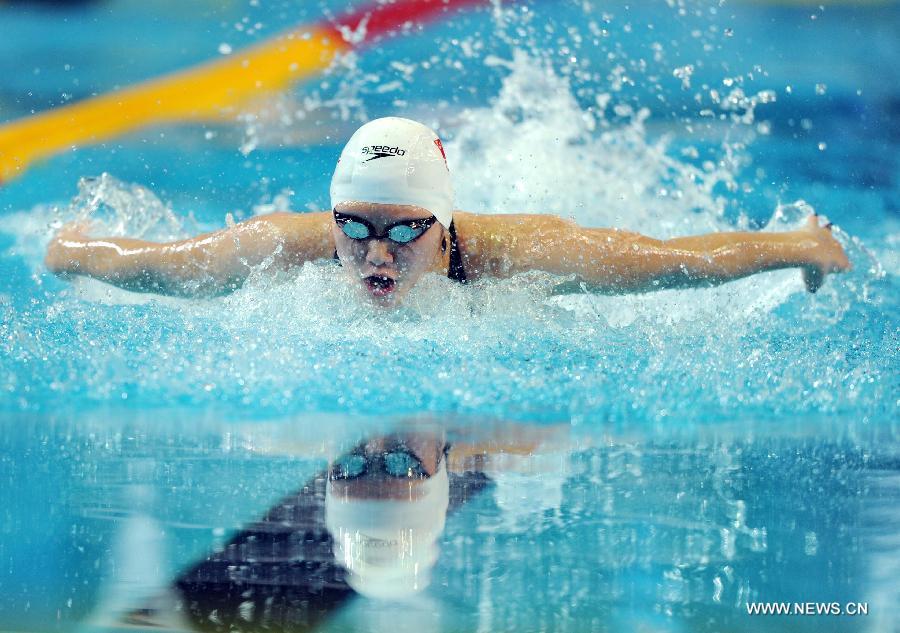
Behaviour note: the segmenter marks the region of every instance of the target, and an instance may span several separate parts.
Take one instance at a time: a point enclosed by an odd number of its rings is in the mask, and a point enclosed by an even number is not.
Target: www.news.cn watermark
[[[862,602],[848,602],[844,603],[836,602],[750,602],[746,605],[747,615],[804,616],[863,616],[868,615],[868,603]]]

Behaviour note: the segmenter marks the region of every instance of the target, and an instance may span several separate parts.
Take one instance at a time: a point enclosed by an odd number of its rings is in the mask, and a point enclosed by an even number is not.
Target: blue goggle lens
[[[352,221],[348,221],[341,223],[341,229],[349,238],[359,240],[368,238],[370,234],[368,227],[358,222]]]
[[[399,243],[407,243],[413,240],[423,233],[422,227],[414,228],[408,225],[398,225],[391,228],[388,232],[388,237],[392,240]]]
[[[367,460],[365,456],[357,454],[351,454],[345,456],[338,462],[334,466],[334,470],[335,474],[342,478],[352,478],[360,476],[365,470],[367,465]]]
[[[391,477],[422,477],[426,475],[422,470],[419,462],[410,455],[403,452],[393,452],[384,455],[384,460],[385,470]]]

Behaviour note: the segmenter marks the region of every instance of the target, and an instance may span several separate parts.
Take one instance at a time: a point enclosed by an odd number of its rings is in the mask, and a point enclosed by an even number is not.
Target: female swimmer
[[[485,277],[508,277],[524,271],[539,270],[574,279],[577,285],[597,292],[620,293],[714,285],[760,272],[793,267],[801,268],[807,289],[815,293],[828,273],[849,270],[850,262],[827,224],[822,227],[814,214],[802,230],[778,233],[729,232],[661,240],[615,229],[583,228],[572,221],[549,215],[490,215],[453,211],[451,178],[440,139],[425,125],[406,119],[391,117],[370,121],[355,132],[343,150],[330,185],[332,212],[302,213],[281,212],[253,218],[222,230],[171,243],[155,243],[132,238],[88,238],[82,224],[67,225],[52,239],[44,262],[57,275],[83,274],[130,290],[190,296],[208,296],[230,291],[241,285],[253,268],[267,260],[282,269],[325,258],[338,258],[352,281],[376,306],[396,307],[426,272],[437,273],[463,283]]]

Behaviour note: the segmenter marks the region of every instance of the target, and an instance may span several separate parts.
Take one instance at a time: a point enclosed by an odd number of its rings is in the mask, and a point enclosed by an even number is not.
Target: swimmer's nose
[[[378,239],[371,239],[368,243],[368,247],[366,257],[366,262],[373,266],[377,267],[394,262],[394,256],[389,247],[386,240]]]

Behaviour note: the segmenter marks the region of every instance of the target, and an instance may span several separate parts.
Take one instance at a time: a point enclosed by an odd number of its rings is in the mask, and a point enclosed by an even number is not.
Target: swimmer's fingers
[[[852,267],[843,247],[833,235],[833,223],[827,222],[823,225],[819,224],[820,217],[815,213],[807,218],[806,235],[812,235],[815,241],[808,263],[803,266],[802,273],[804,284],[809,292],[814,293],[820,288],[827,274],[849,271]]]
[[[833,235],[833,226],[830,221],[823,226],[823,231],[826,231],[825,235],[826,247],[828,254],[828,260],[827,273],[845,272],[852,269],[852,265],[842,245]]]

